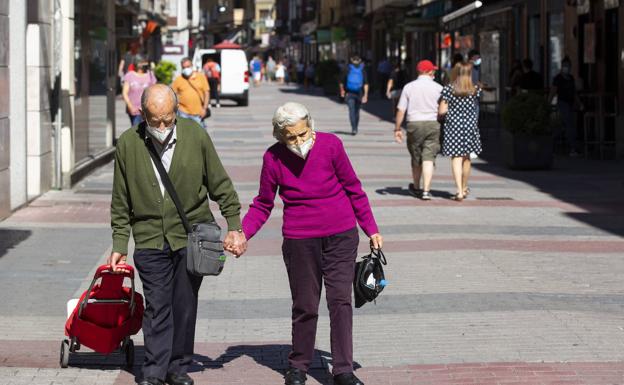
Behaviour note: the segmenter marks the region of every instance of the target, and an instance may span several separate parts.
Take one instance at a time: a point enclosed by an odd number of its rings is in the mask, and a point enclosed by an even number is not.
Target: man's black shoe
[[[360,380],[352,373],[345,373],[334,376],[334,385],[364,385],[364,383]]]
[[[307,377],[305,373],[301,370],[296,368],[289,368],[285,375],[285,385],[304,385],[306,381]]]
[[[169,373],[166,380],[167,384],[172,385],[193,385],[194,383],[193,379],[187,374],[177,374]]]
[[[152,377],[149,377],[145,378],[138,383],[138,385],[162,385],[166,384],[161,380],[157,378]]]

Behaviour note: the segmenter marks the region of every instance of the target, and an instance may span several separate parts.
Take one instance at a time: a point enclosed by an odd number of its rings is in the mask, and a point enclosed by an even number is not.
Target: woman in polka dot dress
[[[442,155],[451,157],[452,172],[458,192],[452,198],[457,201],[461,201],[468,195],[468,179],[471,169],[470,153],[478,154],[482,151],[478,125],[478,105],[482,90],[472,82],[472,63],[457,63],[456,68],[457,78],[442,90],[441,101],[439,107],[439,115],[445,118],[443,132]]]

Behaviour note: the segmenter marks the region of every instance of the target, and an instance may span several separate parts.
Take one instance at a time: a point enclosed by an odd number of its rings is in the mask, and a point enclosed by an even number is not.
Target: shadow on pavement
[[[227,348],[226,352],[214,360],[205,357],[205,360],[194,358],[201,363],[201,366],[193,366],[189,372],[221,368],[223,365],[243,356],[249,357],[259,364],[275,371],[283,375],[288,368],[288,355],[291,349],[291,345],[279,344],[271,344],[267,345],[241,345],[231,346]],[[329,372],[326,363],[327,361],[331,361],[331,354],[325,351],[316,349],[314,358],[307,374],[323,385],[330,385],[333,383],[332,376]],[[354,370],[361,367],[358,363],[354,362]]]
[[[14,248],[22,242],[31,236],[32,232],[29,230],[7,229],[0,229],[0,258],[4,256],[9,250]]]
[[[395,186],[390,186],[375,190],[376,194],[383,195],[393,195],[413,197],[415,196],[405,187]],[[435,190],[431,189],[430,192],[432,196],[438,198],[450,199],[454,196],[450,192],[442,190]]]
[[[500,127],[489,127],[487,137],[484,141],[484,151],[479,157],[487,162],[473,164],[474,168],[484,172],[531,185],[541,192],[549,195],[556,200],[579,207],[584,212],[563,212],[567,217],[618,236],[624,236],[624,171],[624,160],[596,160],[555,155],[554,166],[549,170],[537,170],[531,171],[513,170],[504,165],[502,149],[500,143]]]

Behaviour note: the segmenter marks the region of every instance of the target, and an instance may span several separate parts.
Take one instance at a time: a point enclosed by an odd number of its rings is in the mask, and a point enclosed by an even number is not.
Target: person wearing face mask
[[[571,72],[571,61],[566,55],[561,64],[561,70],[559,74],[555,76],[549,96],[549,101],[551,104],[555,96],[557,97],[557,106],[569,148],[570,156],[579,156],[579,147],[577,137],[577,133],[574,116],[574,107],[575,103],[579,106],[582,111],[583,106],[576,90],[576,85],[574,77]]]
[[[179,104],[178,115],[182,117],[194,120],[203,126],[202,120],[206,117],[206,112],[210,104],[210,87],[204,74],[193,69],[191,58],[186,57],[181,60],[182,73],[173,82],[171,86],[178,96]]]
[[[122,96],[126,104],[126,109],[132,126],[139,124],[143,119],[140,109],[140,104],[141,96],[146,88],[156,83],[156,78],[150,70],[149,62],[145,59],[141,57],[136,57],[135,62],[135,70],[130,71],[124,75],[123,80]]]
[[[472,65],[472,78],[473,84],[480,84],[481,80],[481,67],[482,59],[479,51],[473,48],[468,55],[469,61]]]
[[[112,252],[107,261],[114,271],[120,271],[127,261],[129,236],[132,229],[135,246],[133,260],[142,282],[146,304],[143,326],[145,352],[140,385],[190,385],[194,384],[187,372],[192,361],[199,288],[203,277],[188,274],[186,258],[187,234],[175,205],[165,188],[156,167],[148,151],[155,151],[172,182],[190,223],[203,223],[215,221],[210,209],[209,198],[217,202],[221,213],[227,223],[228,231],[223,243],[238,257],[247,248],[240,221],[240,204],[232,183],[223,166],[208,134],[192,120],[176,116],[177,100],[174,91],[166,85],[158,84],[146,88],[140,100],[145,121],[122,134],[116,145],[114,176],[111,206],[111,222],[113,243]]]
[[[290,284],[292,299],[292,349],[289,355],[289,368],[285,377],[285,385],[303,385],[314,354],[315,339],[322,282],[325,282],[330,319],[332,360],[335,385],[363,385],[353,373],[352,320],[351,292],[359,239],[357,223],[370,239],[371,248],[381,248],[383,242],[366,195],[339,138],[333,134],[314,132],[314,122],[308,110],[302,104],[290,102],[279,107],[273,117],[273,135],[278,141],[264,153],[259,191],[243,220],[243,231],[247,239],[252,238],[269,218],[277,190],[283,202],[283,256]]]

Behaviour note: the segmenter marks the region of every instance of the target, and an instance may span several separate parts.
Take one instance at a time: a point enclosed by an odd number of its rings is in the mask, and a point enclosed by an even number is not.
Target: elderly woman
[[[277,189],[284,204],[283,215],[283,241],[282,250],[290,284],[292,299],[292,350],[289,355],[289,368],[285,377],[285,385],[305,385],[307,371],[313,358],[321,287],[324,279],[330,319],[334,385],[364,385],[353,373],[352,346],[352,312],[351,295],[359,238],[356,221],[369,238],[372,248],[382,248],[382,241],[366,195],[357,177],[340,140],[333,134],[316,132],[309,112],[303,105],[290,102],[278,108],[273,117],[273,133],[278,142],[270,147],[264,154],[259,191],[243,221],[243,231],[248,239],[254,236],[270,216]]]

